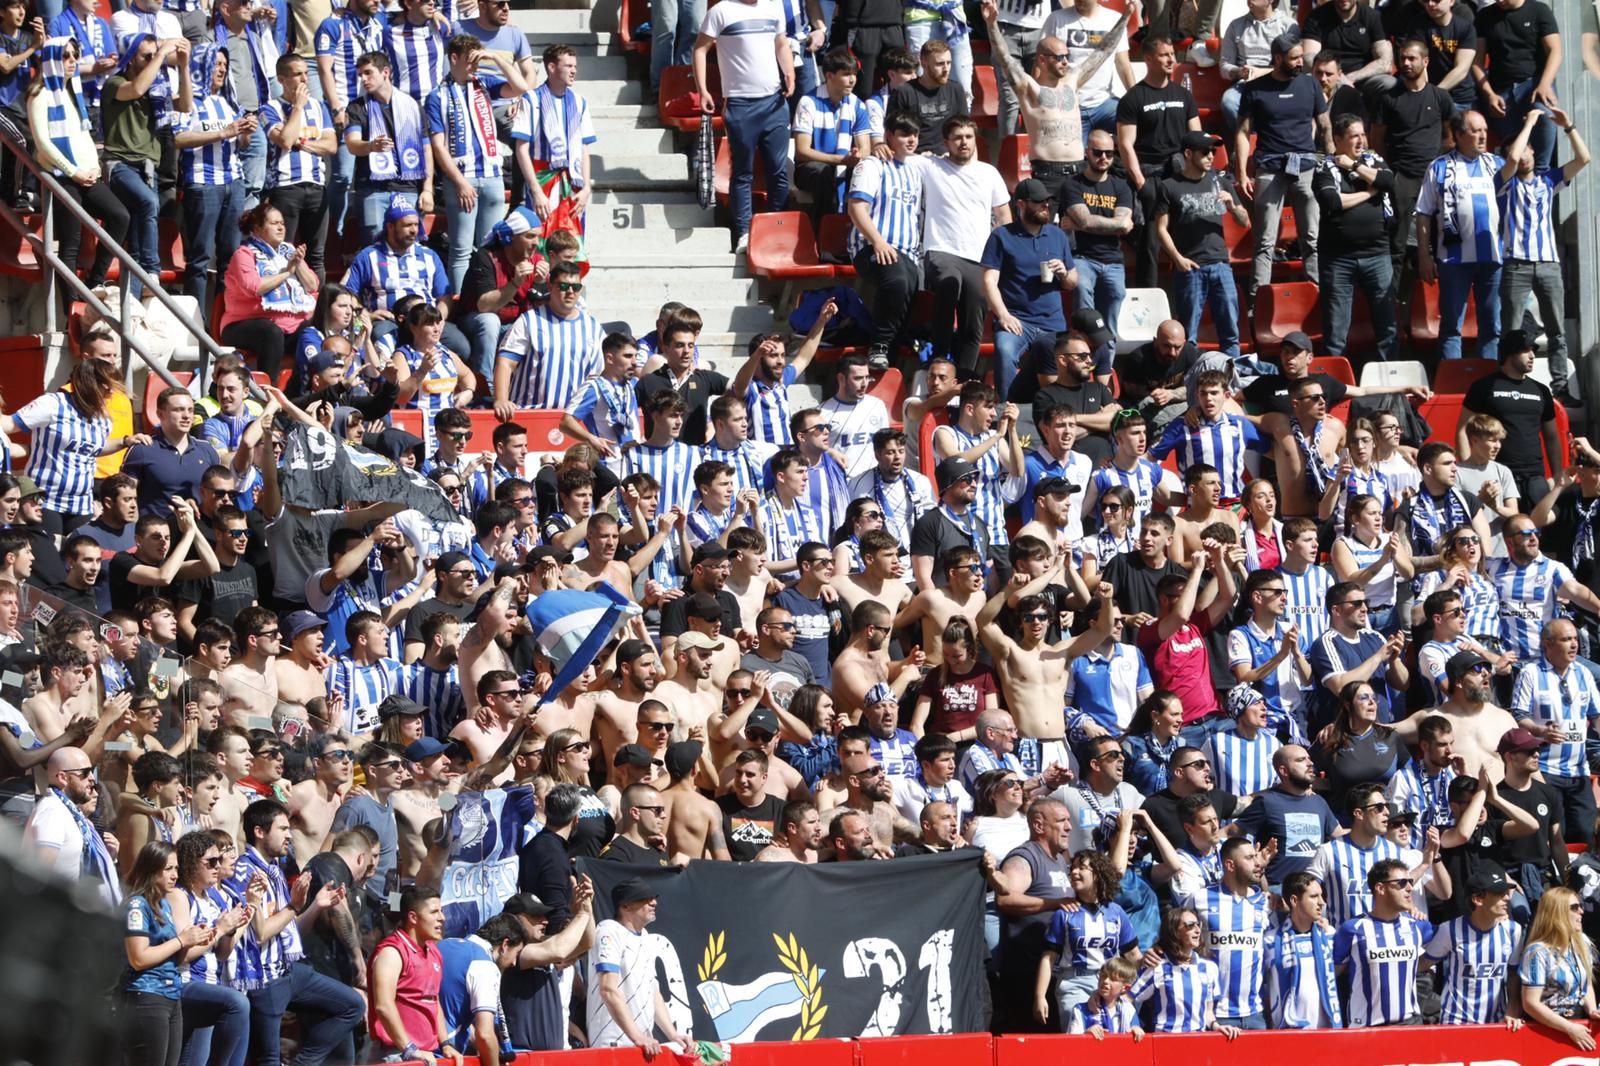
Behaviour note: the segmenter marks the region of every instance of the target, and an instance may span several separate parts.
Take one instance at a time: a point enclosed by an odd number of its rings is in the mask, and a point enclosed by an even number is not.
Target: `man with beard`
[[[794,650],[796,627],[792,614],[785,608],[773,606],[762,610],[756,618],[756,647],[742,656],[740,667],[753,673],[768,672],[771,678],[769,689],[773,699],[779,706],[786,706],[797,688],[817,682],[810,661]]]
[[[616,834],[601,850],[598,859],[629,864],[666,867],[670,858],[658,845],[664,844],[667,808],[660,793],[648,784],[632,784],[622,791],[619,806],[621,816]]]
[[[686,739],[697,727],[702,733],[711,717],[721,709],[722,700],[719,688],[710,680],[715,655],[723,651],[729,642],[715,639],[696,631],[684,632],[674,643],[678,666],[675,676],[655,686],[654,697],[671,710],[675,721],[673,737],[678,740]]]
[[[1064,229],[1075,234],[1075,260],[1079,274],[1076,308],[1095,308],[1114,332],[1127,289],[1123,242],[1133,231],[1136,194],[1126,179],[1111,172],[1116,156],[1114,136],[1106,130],[1090,131],[1083,169],[1063,181],[1058,199]]]
[[[100,833],[80,812],[78,807],[97,791],[94,768],[87,754],[76,747],[60,747],[50,757],[46,768],[50,791],[38,800],[28,821],[23,840],[29,853],[46,869],[72,883],[82,881],[112,907],[123,898],[115,866],[116,838],[108,833]]]
[[[660,678],[660,668],[653,649],[646,641],[630,639],[622,641],[616,652],[614,673],[609,685],[599,693],[595,705],[594,734],[604,756],[608,758],[623,745],[637,742],[640,706],[654,691]]]
[[[399,693],[425,709],[426,721],[424,732],[431,736],[446,736],[461,718],[464,708],[457,661],[462,623],[449,612],[439,612],[428,618],[419,631],[424,650],[420,658],[401,668]]]
[[[793,801],[784,807],[780,822],[780,832],[775,835],[773,842],[756,855],[755,862],[785,862],[812,864],[818,862],[818,851],[822,843],[824,827],[821,816],[812,801]]]
[[[1225,841],[1220,851],[1221,880],[1196,896],[1194,902],[1204,928],[1208,956],[1218,964],[1221,979],[1216,1014],[1217,1024],[1257,1030],[1266,1028],[1262,1007],[1262,980],[1266,931],[1272,919],[1271,900],[1262,887],[1262,873],[1267,860],[1251,839],[1236,836]]]
[[[793,446],[788,388],[798,381],[817,353],[823,333],[838,307],[830,302],[822,307],[815,322],[791,358],[786,354],[782,338],[775,333],[753,337],[749,343],[749,358],[736,374],[728,390],[729,394],[743,398],[747,409],[748,438],[756,442],[785,447]]]
[[[729,550],[720,543],[710,541],[700,545],[694,550],[689,578],[682,590],[683,595],[664,605],[661,611],[661,652],[663,660],[676,666],[675,641],[688,627],[689,610],[696,596],[710,596],[721,610],[722,632],[732,635],[741,630],[738,600],[725,588],[731,567]]]
[[[1072,822],[1066,806],[1053,798],[1043,797],[1033,800],[1026,810],[1029,838],[1005,856],[998,874],[1005,886],[996,893],[996,905],[1001,917],[999,948],[1001,987],[1024,988],[1029,975],[1036,975],[1052,917],[1072,895],[1067,848]],[[1037,1031],[1027,996],[1012,997],[1010,1019],[997,1019],[1009,1032]]]
[[[274,660],[281,654],[282,640],[280,624],[272,611],[258,606],[245,608],[234,618],[235,656],[220,677],[231,721],[242,716],[271,717],[280,695]],[[326,693],[325,684],[319,675],[317,695]]]
[[[1445,666],[1450,688],[1449,697],[1436,708],[1421,711],[1394,725],[1397,742],[1416,743],[1421,723],[1429,716],[1438,715],[1450,722],[1454,738],[1452,757],[1460,757],[1463,774],[1470,776],[1486,767],[1497,781],[1503,773],[1497,751],[1501,737],[1519,723],[1510,713],[1493,703],[1493,665],[1475,652],[1462,650],[1451,656]]]
[[[415,879],[428,850],[423,830],[443,813],[439,798],[444,793],[457,791],[460,779],[450,756],[448,746],[426,735],[409,745],[404,754],[410,769],[410,781],[392,796],[391,803],[399,839],[397,865],[402,879]]]
[[[518,675],[510,670],[493,670],[483,675],[477,683],[478,703],[488,711],[489,723],[483,725],[478,716],[463,718],[449,734],[450,739],[465,743],[479,767],[487,764],[518,728],[528,726],[523,717],[530,694],[522,688]]]
[[[466,554],[457,550],[441,554],[434,563],[433,571],[437,580],[433,596],[423,601],[410,611],[405,622],[404,662],[413,663],[426,652],[428,643],[423,635],[424,624],[434,615],[444,613],[460,621],[465,620],[477,602],[478,576]]]
[[[768,772],[765,780],[764,789],[766,795],[784,801],[808,798],[809,792],[804,780],[796,769],[776,756],[776,747],[781,724],[777,714],[768,707],[756,706],[749,714],[736,738],[742,753],[755,750],[766,756]],[[732,763],[719,772],[719,792],[726,792],[733,786],[738,770],[737,755]]]
[[[1485,564],[1485,571],[1496,587],[1501,607],[1501,638],[1504,651],[1515,651],[1520,660],[1527,662],[1537,659],[1540,650],[1541,628],[1558,614],[1558,603],[1575,605],[1591,615],[1600,614],[1600,596],[1576,578],[1568,565],[1541,554],[1539,531],[1528,515],[1517,515],[1506,520],[1503,531],[1508,557],[1491,557]]]
[[[1023,355],[1029,351],[1050,352],[1055,336],[1067,327],[1060,295],[1077,285],[1077,276],[1066,234],[1051,221],[1055,212],[1052,194],[1041,180],[1030,178],[1019,182],[1014,192],[1018,218],[992,231],[981,259],[986,300],[995,318],[995,386],[1001,396],[1008,396]]]
[[[723,829],[722,812],[718,805],[699,793],[693,780],[704,748],[698,740],[668,745],[664,760],[670,785],[659,793],[667,810],[667,849],[676,865],[694,859],[707,858],[727,861],[730,857]]]
[[[1557,618],[1544,624],[1540,659],[1522,666],[1517,677],[1511,704],[1521,726],[1548,745],[1540,755],[1539,767],[1547,784],[1561,794],[1568,840],[1592,843],[1595,805],[1588,777],[1586,742],[1596,718],[1600,718],[1600,691],[1592,674],[1578,662],[1578,633],[1571,621]]]
[[[308,892],[315,895],[325,883],[345,891],[343,901],[326,910],[302,932],[305,957],[317,972],[352,988],[364,990],[368,987],[366,957],[361,940],[364,894],[359,891],[375,867],[378,855],[377,837],[370,827],[358,826],[338,834],[332,839],[330,849],[316,853],[296,852],[310,856],[303,868],[311,879]]]
[[[959,834],[960,821],[954,803],[936,800],[924,805],[920,813],[920,824],[921,834],[917,840],[896,845],[895,853],[896,857],[950,852],[966,845]]]
[[[735,861],[751,861],[772,841],[784,809],[785,800],[766,794],[769,763],[768,756],[759,750],[742,751],[735,760],[731,792],[719,798],[716,802],[722,813],[722,829],[730,857]]]
[[[895,842],[915,839],[918,834],[917,826],[901,815],[895,806],[892,780],[885,767],[869,752],[841,758],[841,773],[846,789],[843,803],[836,805],[858,812],[868,821],[871,835],[879,857],[892,857]]]
[[[295,855],[305,860],[321,851],[327,839],[336,814],[352,783],[355,754],[342,739],[327,734],[312,739],[309,748],[314,776],[290,786],[288,803]]]
[[[1051,377],[1020,375],[1007,398],[1014,403],[1031,402],[1034,422],[1038,426],[1053,407],[1063,406],[1072,411],[1078,420],[1074,448],[1098,465],[1110,456],[1112,449],[1109,434],[1111,420],[1120,406],[1109,388],[1095,379],[1094,351],[1096,346],[1084,332],[1075,328],[1055,339],[1053,365],[1056,373]],[[1037,365],[1040,371],[1051,364],[1041,360]]]
[[[625,593],[633,588],[635,580],[648,568],[667,541],[673,530],[671,523],[662,523],[651,537],[629,555],[625,562],[616,558],[621,540],[620,523],[616,517],[606,512],[598,512],[590,516],[586,542],[588,554],[565,568],[564,575],[570,586],[584,591],[603,581]]]
[[[829,825],[827,840],[831,856],[834,861],[868,861],[890,857],[880,852],[874,840],[870,823],[867,817],[858,811],[845,808],[834,815]]]
[[[886,649],[891,630],[891,617],[887,608],[874,601],[865,601],[853,612],[851,620],[852,636],[833,664],[832,692],[837,713],[855,718],[864,710],[867,694],[877,685],[887,683],[897,696],[904,694],[925,660],[920,648],[898,662],[889,662]]]
[[[1271,789],[1261,792],[1256,799],[1236,820],[1239,827],[1267,849],[1272,856],[1265,873],[1269,884],[1280,886],[1289,875],[1308,868],[1318,848],[1340,831],[1339,823],[1325,800],[1312,790],[1315,773],[1309,752],[1300,745],[1285,745],[1272,758],[1279,782]]]

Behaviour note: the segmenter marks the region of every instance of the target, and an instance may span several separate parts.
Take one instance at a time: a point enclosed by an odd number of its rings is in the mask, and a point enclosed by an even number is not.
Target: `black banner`
[[[329,432],[296,423],[286,439],[279,479],[284,503],[313,510],[342,509],[348,501],[366,502],[400,501],[432,521],[448,523],[460,518],[441,489],[422,475],[376,453],[340,442]]]
[[[594,880],[597,919],[611,916],[611,887],[630,876],[645,880],[659,891],[657,918],[645,933],[663,938],[658,976],[676,1026],[702,1040],[737,1042],[969,1032],[983,1029],[983,882],[976,848],[955,853],[879,861],[816,864],[693,862],[681,871],[582,859],[577,866]]]

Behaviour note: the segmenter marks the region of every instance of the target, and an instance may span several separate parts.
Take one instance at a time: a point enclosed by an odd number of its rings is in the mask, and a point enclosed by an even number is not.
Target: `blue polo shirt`
[[[1039,264],[1047,259],[1059,259],[1070,270],[1075,264],[1066,234],[1059,226],[1048,222],[1034,235],[1030,235],[1020,222],[1015,221],[993,230],[980,260],[983,268],[999,270],[999,291],[1008,311],[1021,322],[1040,329],[1063,331],[1066,327],[1058,280],[1047,284],[1040,280]]]
[[[155,514],[168,518],[171,512],[170,498],[196,499],[198,488],[204,471],[211,466],[221,464],[219,454],[213,445],[193,434],[189,435],[187,448],[181,453],[159,429],[149,445],[135,444],[128,451],[121,471],[137,479],[140,514]]]

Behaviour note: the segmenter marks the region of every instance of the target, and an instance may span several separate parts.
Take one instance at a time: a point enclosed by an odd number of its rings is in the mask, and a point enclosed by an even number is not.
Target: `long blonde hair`
[[[1558,886],[1546,890],[1534,915],[1525,945],[1543,944],[1559,955],[1572,954],[1579,960],[1581,973],[1590,974],[1593,969],[1593,953],[1588,937],[1573,927],[1570,914],[1571,905],[1578,902],[1578,895],[1569,888]]]

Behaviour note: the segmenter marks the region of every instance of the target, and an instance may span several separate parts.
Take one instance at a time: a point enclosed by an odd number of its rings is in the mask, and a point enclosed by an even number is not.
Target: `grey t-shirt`
[[[1457,486],[1470,497],[1483,502],[1479,495],[1484,484],[1492,480],[1498,485],[1498,501],[1503,502],[1521,496],[1516,480],[1509,468],[1498,462],[1492,461],[1481,467],[1469,465],[1462,460],[1457,467],[1458,475]],[[1486,517],[1490,518],[1489,529],[1495,544],[1482,546],[1484,556],[1505,554],[1502,537],[1503,518],[1486,505]]]
[[[230,34],[225,46],[228,56],[230,77],[233,83],[237,105],[241,113],[259,110],[261,106],[257,83],[253,75],[254,59],[249,46],[248,36],[244,33]]]
[[[753,650],[744,654],[741,659],[741,668],[754,672],[769,671],[772,675],[767,689],[779,705],[786,708],[796,689],[803,685],[817,683],[814,669],[807,658],[792,650],[785,650],[776,663],[764,658]]]
[[[380,899],[385,895],[389,871],[395,869],[398,852],[398,828],[392,807],[379,804],[372,796],[356,796],[345,800],[338,809],[332,827],[334,833],[361,825],[368,825],[377,833],[380,843],[380,856],[378,864],[364,885],[369,895]]]

